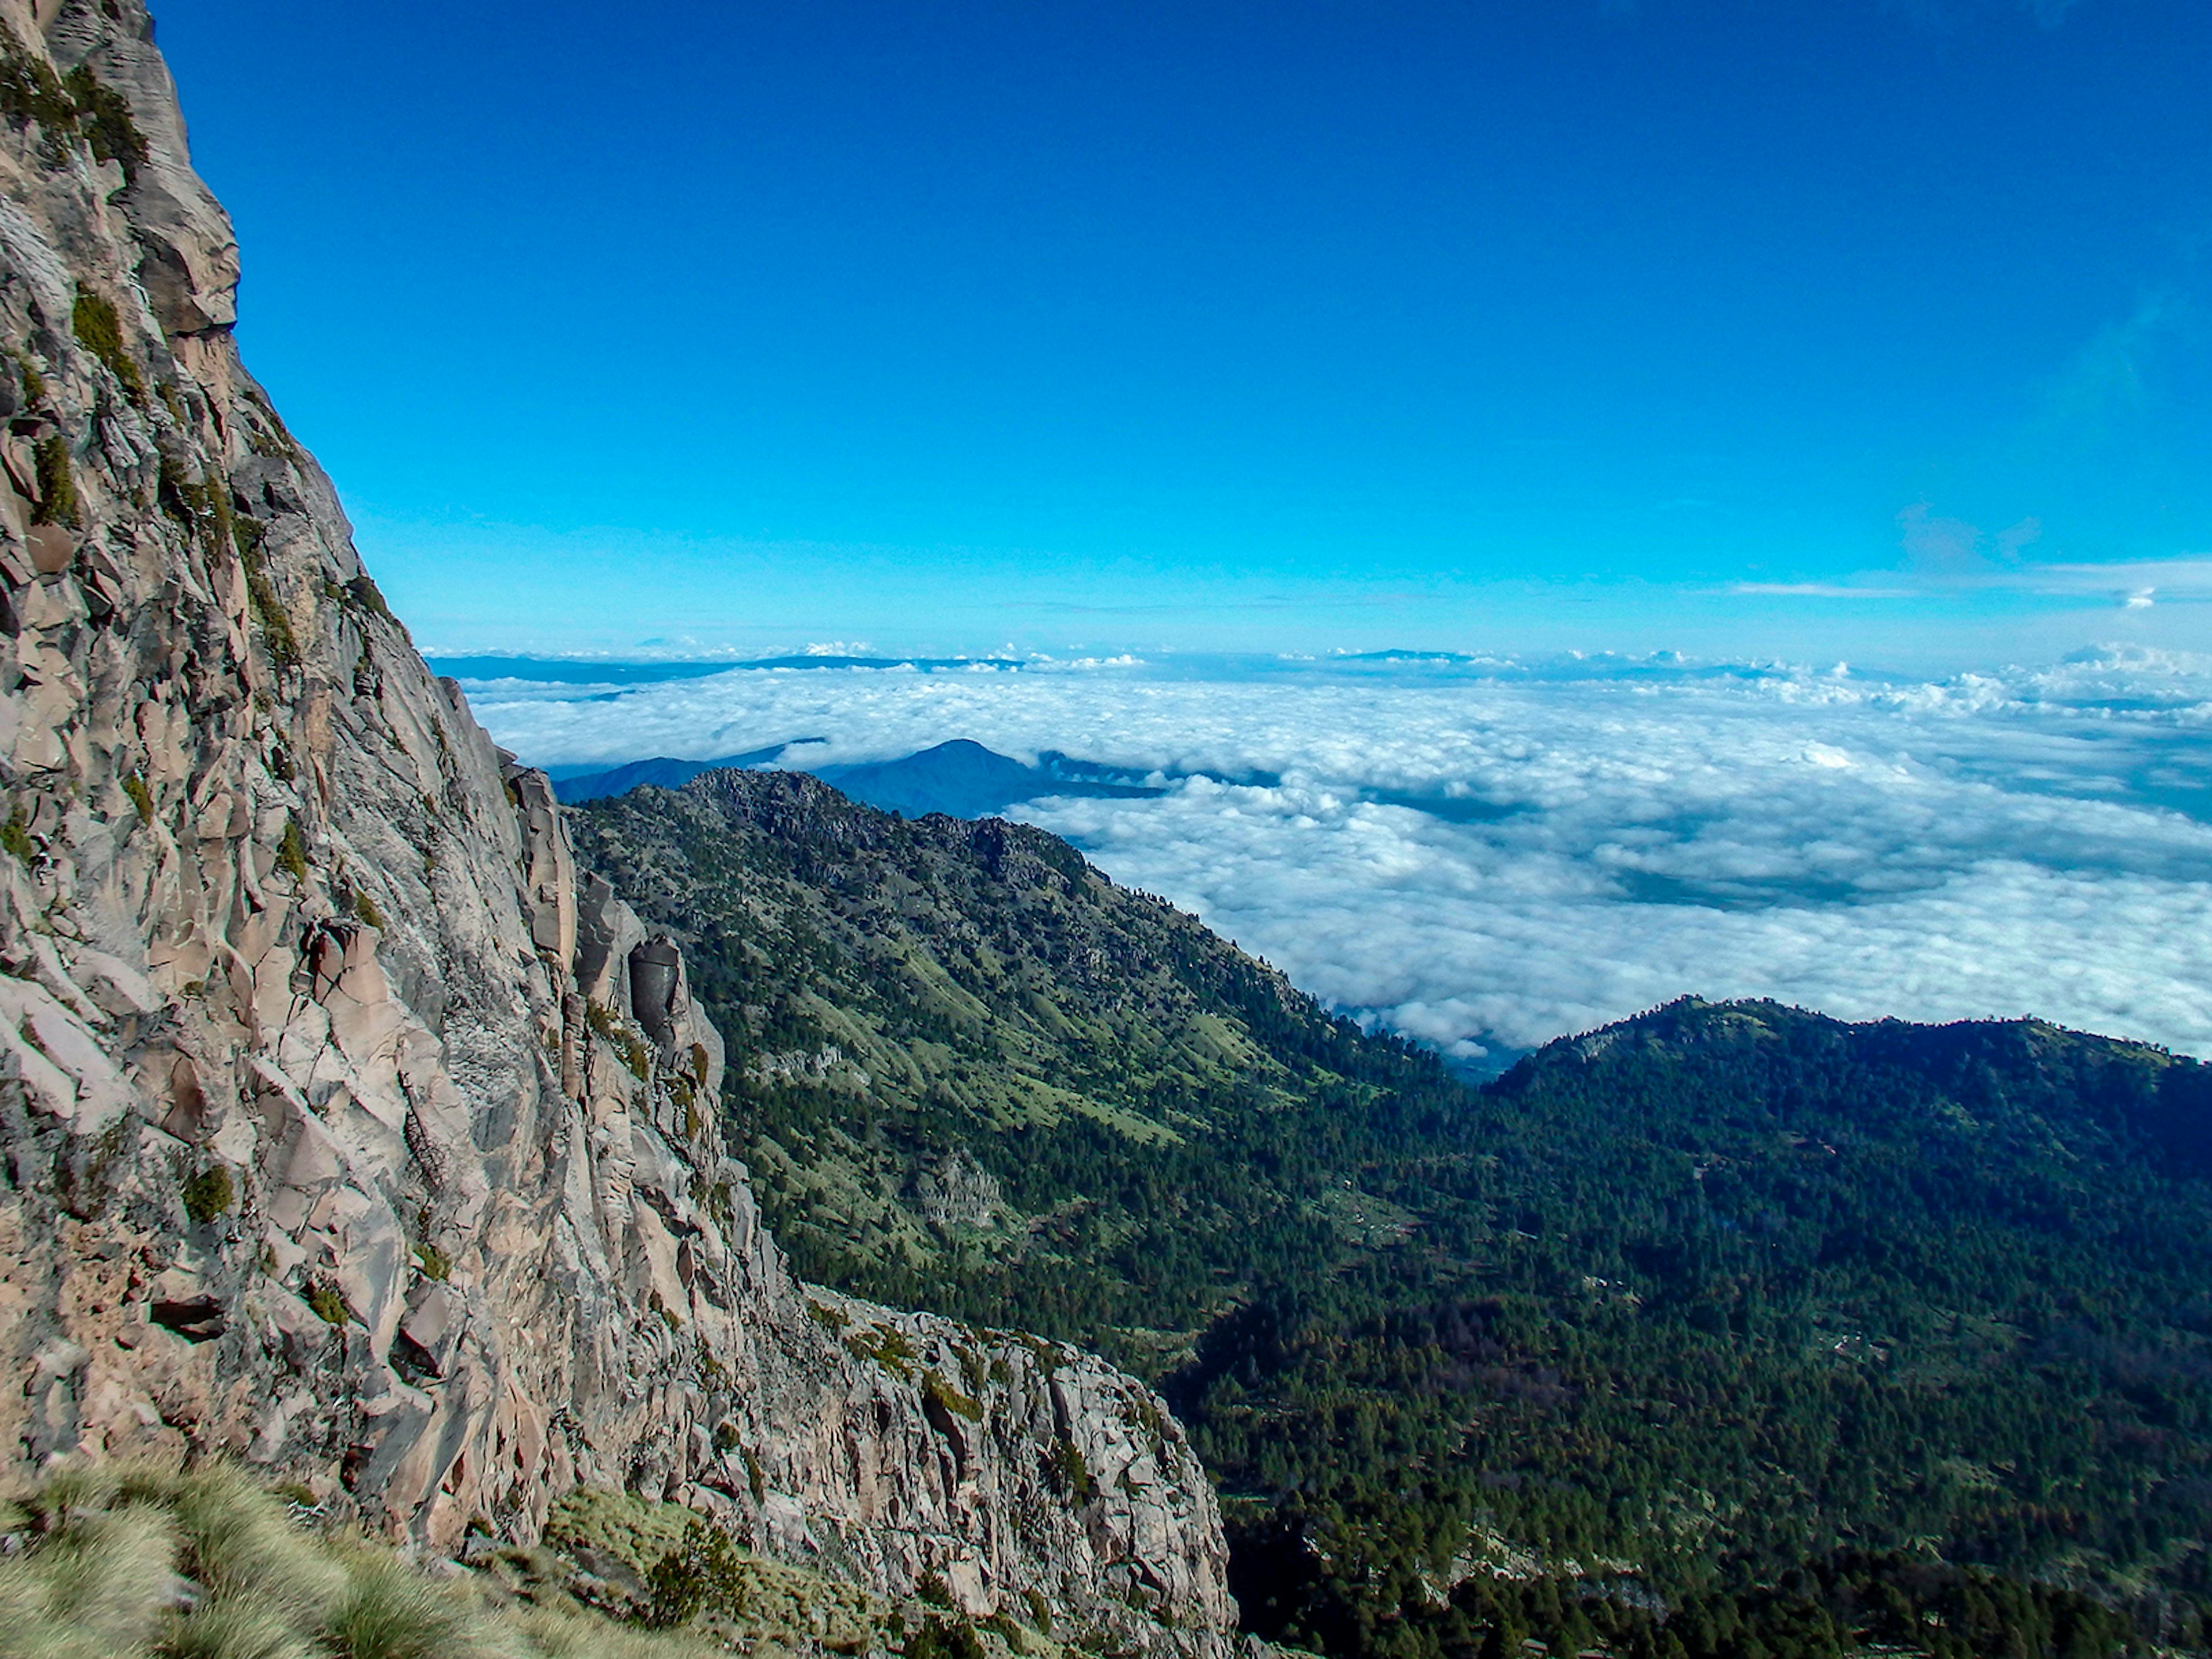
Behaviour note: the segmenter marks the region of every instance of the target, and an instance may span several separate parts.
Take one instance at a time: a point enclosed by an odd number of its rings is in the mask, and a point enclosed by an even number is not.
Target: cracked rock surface
[[[720,1137],[721,1041],[691,1000],[681,953],[576,863],[547,781],[493,748],[453,684],[434,678],[360,564],[333,489],[241,365],[232,333],[239,260],[227,217],[191,168],[174,93],[140,0],[0,0],[0,1445],[18,1475],[66,1459],[230,1455],[430,1552],[453,1553],[472,1523],[529,1542],[557,1497],[577,1486],[623,1487],[710,1512],[746,1545],[896,1596],[933,1581],[974,1615],[1043,1601],[1061,1629],[1146,1651],[1225,1652],[1233,1620],[1217,1503],[1181,1429],[1143,1386],[1073,1349],[854,1302],[793,1281]]]

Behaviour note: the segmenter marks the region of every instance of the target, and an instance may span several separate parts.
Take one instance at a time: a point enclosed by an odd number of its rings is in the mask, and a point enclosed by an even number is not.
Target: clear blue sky
[[[428,647],[775,650],[824,639],[908,649],[1437,646],[2029,655],[2095,638],[2212,646],[2212,6],[2184,0],[1458,0],[1458,3],[605,5],[173,0],[159,15],[202,167],[240,226],[247,357],[337,479],[374,564]]]

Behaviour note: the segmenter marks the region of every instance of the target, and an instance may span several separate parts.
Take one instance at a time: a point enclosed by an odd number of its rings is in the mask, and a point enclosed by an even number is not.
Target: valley
[[[896,819],[796,775],[726,772],[580,808],[579,854],[687,944],[702,998],[731,1045],[731,1117],[781,1238],[824,1282],[1086,1342],[1160,1381],[1225,1493],[1246,1618],[1267,1634],[1340,1650],[1446,1651],[1452,1643],[1419,1615],[1439,1581],[1477,1586],[1512,1561],[1539,1581],[1640,1583],[1662,1596],[1753,1595],[1808,1565],[1875,1560],[1888,1583],[1920,1555],[2022,1583],[2058,1581],[2188,1624],[2204,1594],[2204,1483],[2212,1468],[2212,1303],[2207,1301],[2212,1073],[2158,1049],[2023,1023],[1848,1025],[1776,1005],[1680,1003],[1538,1053],[1480,1089],[1401,1042],[1364,1035],[1168,906],[1113,885],[1062,842],[1018,823]]]

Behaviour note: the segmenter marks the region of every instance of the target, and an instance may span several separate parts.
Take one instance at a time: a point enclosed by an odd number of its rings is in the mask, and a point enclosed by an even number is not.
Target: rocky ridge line
[[[691,1001],[681,954],[597,882],[583,890],[547,781],[494,749],[452,683],[434,680],[360,564],[333,490],[242,367],[232,333],[238,261],[227,217],[191,168],[174,94],[141,0],[0,0],[0,1444],[19,1473],[86,1457],[232,1454],[440,1553],[477,1529],[528,1541],[566,1489],[617,1486],[710,1512],[746,1545],[898,1596],[933,1580],[971,1614],[1046,1608],[1061,1629],[1147,1651],[1217,1652],[1233,1621],[1218,1507],[1180,1428],[1142,1386],[1075,1350],[812,1292],[792,1279],[720,1136],[720,1040]]]

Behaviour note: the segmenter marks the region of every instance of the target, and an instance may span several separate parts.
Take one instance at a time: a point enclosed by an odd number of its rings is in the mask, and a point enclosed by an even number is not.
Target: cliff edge
[[[0,0],[0,1447],[18,1474],[72,1460],[230,1454],[441,1553],[474,1528],[527,1542],[566,1490],[617,1486],[709,1512],[745,1544],[896,1596],[937,1586],[973,1615],[1023,1604],[1118,1646],[1214,1652],[1233,1626],[1216,1500],[1178,1425],[1143,1386],[1073,1349],[815,1292],[792,1279],[720,1136],[721,1042],[690,999],[682,955],[597,881],[580,888],[566,830],[545,780],[493,748],[453,685],[433,678],[359,562],[333,489],[241,365],[233,337],[238,258],[226,216],[191,168],[174,93],[140,0]]]

